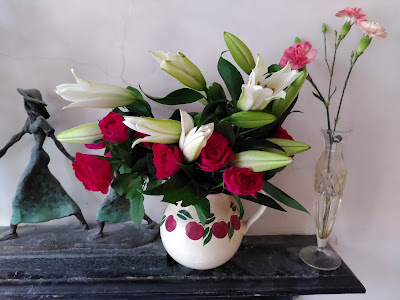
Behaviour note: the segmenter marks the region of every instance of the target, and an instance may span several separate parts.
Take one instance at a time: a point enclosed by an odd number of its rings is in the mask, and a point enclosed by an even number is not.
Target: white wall
[[[343,201],[332,237],[338,251],[367,288],[367,295],[302,297],[305,299],[386,299],[397,299],[400,289],[399,228],[399,161],[398,117],[400,107],[396,91],[399,41],[399,23],[395,14],[400,9],[400,5],[396,0],[376,1],[349,1],[345,0],[327,1],[310,0],[306,1],[241,1],[235,0],[207,1],[140,1],[70,0],[12,1],[0,0],[0,69],[0,147],[6,144],[13,134],[21,129],[26,118],[21,95],[16,93],[15,88],[37,88],[42,92],[52,118],[48,120],[58,132],[83,123],[94,122],[107,114],[107,110],[84,109],[61,111],[66,102],[53,92],[56,85],[74,81],[69,69],[73,66],[82,77],[99,82],[106,82],[123,86],[139,84],[153,95],[163,95],[179,87],[178,83],[161,70],[147,50],[182,51],[201,69],[209,84],[214,81],[222,82],[215,67],[219,56],[226,47],[223,40],[223,31],[232,32],[246,42],[255,55],[258,51],[269,63],[278,63],[284,49],[292,43],[294,36],[310,41],[321,53],[309,69],[318,84],[326,90],[328,78],[322,55],[323,46],[320,26],[323,21],[339,29],[343,21],[333,15],[345,6],[361,6],[369,18],[384,23],[388,32],[388,39],[374,41],[356,66],[345,98],[342,121],[354,130],[345,151],[349,174]],[[322,141],[319,129],[325,126],[324,110],[320,102],[312,97],[310,86],[306,83],[296,108],[305,114],[292,114],[283,126],[297,139],[310,144],[313,149],[296,157],[295,162],[276,177],[273,181],[311,210],[313,205],[313,167],[322,149]],[[33,136],[26,136],[0,160],[0,225],[8,225],[11,213],[11,204],[19,176],[27,164],[33,142]],[[81,183],[75,179],[70,162],[47,140],[44,147],[52,158],[50,168],[73,198],[79,203],[86,218],[92,222],[104,195],[85,191]],[[293,210],[283,213],[268,210],[251,230],[250,234],[314,234],[313,219],[307,215]],[[338,56],[337,69],[337,85],[341,88],[348,65],[348,53],[357,46],[360,34],[355,30],[344,42]],[[156,197],[146,202],[149,215],[156,219],[160,217],[164,206]],[[156,107],[156,117],[168,117],[174,108]],[[71,153],[90,151],[79,145],[65,145]],[[193,110],[202,108],[198,103],[188,106]],[[52,223],[77,222],[70,218]],[[248,212],[256,206],[247,204]]]

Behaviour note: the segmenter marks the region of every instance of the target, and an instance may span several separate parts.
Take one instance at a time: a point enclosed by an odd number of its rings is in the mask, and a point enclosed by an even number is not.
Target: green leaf
[[[268,67],[268,73],[272,73],[280,71],[283,67],[277,64],[274,64]]]
[[[236,136],[233,127],[233,125],[229,123],[223,123],[217,125],[215,131],[223,135],[228,140],[230,147],[233,147],[235,144]]]
[[[179,210],[179,214],[180,212],[181,214],[186,216],[187,218],[192,219],[193,219],[190,213],[186,210]]]
[[[211,230],[209,231],[207,236],[203,242],[203,246],[204,246],[209,243],[212,237],[212,232]]]
[[[221,85],[215,82],[208,88],[208,99],[209,101],[213,101],[223,99],[227,99],[224,91]]]
[[[203,226],[206,225],[206,222],[210,215],[210,206],[209,202],[207,198],[202,198],[201,200],[200,198],[198,202],[195,206],[194,204],[197,213],[200,220],[200,222]]]
[[[231,239],[234,233],[234,228],[232,224],[230,223],[232,222],[228,222],[228,235],[229,239]]]
[[[262,205],[267,206],[274,209],[282,211],[286,211],[283,207],[278,204],[275,200],[268,196],[260,193],[258,193],[257,196],[257,198],[255,198],[251,196],[240,196],[245,199]]]
[[[130,189],[126,196],[126,197],[130,202],[130,208],[129,213],[131,218],[136,226],[139,227],[143,219],[145,213],[144,206],[144,197],[142,191],[142,181],[138,180],[134,186]]]
[[[187,219],[184,215],[177,213],[177,215],[180,219],[184,220],[188,220]]]
[[[152,112],[151,106],[144,100],[142,95],[139,90],[133,87],[129,86],[128,85],[127,89],[135,93],[138,97],[138,101],[126,106],[127,109],[131,112],[133,112],[140,116],[142,116],[153,117]]]
[[[206,237],[210,230],[210,228],[208,227],[206,227],[203,233],[203,239]]]
[[[200,93],[194,90],[188,88],[184,88],[172,92],[165,97],[163,98],[159,98],[151,96],[145,93],[146,96],[152,100],[159,103],[167,105],[174,105],[192,103],[204,98],[204,96]]]
[[[227,100],[217,100],[213,102],[212,102],[206,106],[201,114],[199,121],[197,123],[197,128],[199,128],[203,125],[209,120],[222,113],[222,110],[220,106],[221,104],[226,103]]]
[[[126,174],[131,173],[132,169],[131,171],[131,168],[125,165],[121,165],[121,167],[119,169],[119,173],[122,174]]]
[[[244,210],[243,205],[239,196],[235,194],[232,194],[232,195],[235,199],[239,207],[239,220],[243,220],[242,219],[244,215]]]
[[[278,201],[292,208],[305,212],[309,214],[309,213],[301,204],[291,197],[278,188],[272,184],[266,181],[265,180],[263,190]]]
[[[184,207],[197,204],[199,200],[196,196],[196,190],[190,178],[186,176],[184,172],[181,170],[176,173],[168,180],[164,183],[158,186],[151,189],[147,189],[143,194],[150,195],[164,195],[162,202],[164,202],[176,204],[178,201],[182,201],[181,206]]]
[[[221,57],[219,58],[218,65],[218,71],[224,82],[231,96],[233,104],[236,105],[241,93],[241,88],[244,83],[243,79],[240,73],[235,67],[235,66],[228,61]]]
[[[138,176],[137,175],[129,173],[127,174],[120,174],[114,178],[113,183],[112,181],[111,187],[115,190],[118,195],[124,195],[125,193],[125,191],[132,179],[136,178]]]

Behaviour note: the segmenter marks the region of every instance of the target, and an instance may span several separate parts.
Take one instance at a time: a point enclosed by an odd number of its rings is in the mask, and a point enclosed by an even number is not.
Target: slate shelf
[[[168,256],[159,240],[147,245],[132,249],[112,249],[102,241],[95,247],[91,245],[74,245],[69,249],[47,250],[33,249],[16,252],[17,245],[2,248],[0,243],[0,299],[43,299],[56,297],[62,299],[185,299],[199,298],[216,299],[222,297],[230,297],[234,299],[246,298],[256,296],[260,299],[290,299],[294,295],[322,294],[365,293],[365,288],[344,262],[339,269],[329,272],[315,270],[302,262],[298,255],[302,247],[316,243],[314,236],[296,235],[289,236],[278,235],[274,236],[248,236],[244,238],[242,245],[233,259],[226,264],[213,270],[199,271],[186,268],[176,263]],[[23,243],[22,237],[20,240],[13,243]]]

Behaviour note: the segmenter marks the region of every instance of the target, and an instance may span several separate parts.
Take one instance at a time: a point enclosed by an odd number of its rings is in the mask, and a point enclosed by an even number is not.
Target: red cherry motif
[[[228,226],[226,222],[222,221],[218,222],[217,222],[212,225],[212,231],[213,235],[217,238],[223,238],[227,235],[228,231]]]
[[[176,227],[177,223],[173,216],[174,215],[169,215],[166,220],[165,223],[165,227],[168,232],[169,232],[173,231]]]
[[[194,240],[198,240],[203,236],[204,230],[203,226],[194,222],[190,222],[186,225],[185,230],[186,228],[186,234],[190,239]]]
[[[230,219],[230,221],[233,226],[234,230],[239,230],[241,226],[240,219],[239,221],[239,216],[237,215],[232,215]]]

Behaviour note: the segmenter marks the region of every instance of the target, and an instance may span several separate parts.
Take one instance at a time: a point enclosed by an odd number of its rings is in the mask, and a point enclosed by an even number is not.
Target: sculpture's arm
[[[40,123],[40,127],[48,137],[52,138],[56,146],[67,158],[73,162],[74,160],[75,162],[75,157],[69,154],[61,143],[56,138],[54,133],[55,131],[53,127],[42,117],[38,117]]]
[[[70,155],[66,150],[63,145],[62,145],[60,141],[57,140],[53,132],[48,136],[50,137],[54,140],[55,144],[60,151],[70,160],[73,162],[74,160],[75,162],[75,157]]]
[[[11,139],[0,151],[0,159],[3,155],[4,156],[8,149],[21,139],[22,137],[26,132],[27,131],[23,130],[22,131],[14,135]]]

